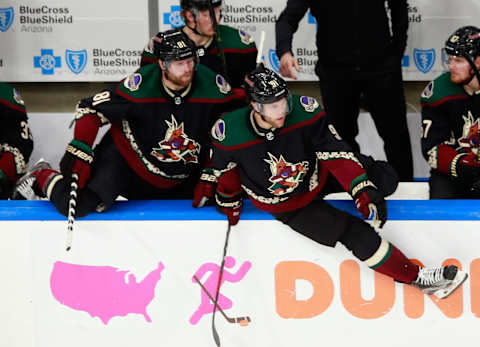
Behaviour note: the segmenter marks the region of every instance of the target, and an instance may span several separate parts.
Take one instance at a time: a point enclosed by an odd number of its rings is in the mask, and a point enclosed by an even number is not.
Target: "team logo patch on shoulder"
[[[246,32],[240,29],[238,31],[242,44],[243,42],[245,45],[249,45],[249,44],[253,43],[253,38]]]
[[[300,102],[304,109],[308,112],[314,112],[314,111],[319,105],[316,99],[312,97],[305,96],[301,96],[300,98]]]
[[[428,99],[429,98],[433,95],[434,83],[434,81],[431,81],[424,89],[421,95],[421,97]]]
[[[129,89],[130,91],[134,91],[138,90],[142,81],[142,76],[138,73],[136,73],[129,76],[125,79],[124,84],[125,88]]]
[[[211,130],[211,134],[213,138],[219,141],[223,141],[225,138],[226,137],[225,133],[225,123],[222,119],[218,119]]]
[[[281,196],[292,192],[302,181],[308,170],[308,162],[304,161],[293,164],[286,161],[282,154],[278,159],[270,153],[268,151],[269,159],[264,159],[270,166],[271,176],[268,180],[273,184],[267,189],[273,194],[277,196]]]
[[[17,90],[15,89],[13,89],[13,97],[15,101],[19,104],[24,105],[24,102],[21,96]]]
[[[223,94],[227,94],[231,91],[231,87],[227,81],[224,77],[218,74],[217,73],[216,79],[216,83],[219,89]]]

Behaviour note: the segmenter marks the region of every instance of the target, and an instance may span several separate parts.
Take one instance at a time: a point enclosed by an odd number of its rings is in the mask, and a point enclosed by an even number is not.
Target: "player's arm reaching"
[[[240,177],[238,170],[237,165],[225,150],[215,141],[213,143],[213,148],[212,163],[217,181],[217,187],[215,193],[215,202],[218,210],[227,216],[230,225],[236,225],[239,220],[242,208],[242,203],[243,191],[241,186]],[[215,127],[220,123],[217,123],[211,131],[215,131]]]
[[[78,176],[78,182],[79,188],[83,188],[88,180],[90,176],[94,153],[92,148],[100,127],[110,122],[126,117],[128,110],[128,104],[126,100],[117,95],[113,89],[100,92],[89,98],[81,100],[76,107],[75,118],[74,138],[67,146],[66,151],[60,162],[60,170],[64,176],[69,177],[75,172]]]
[[[283,77],[289,77],[294,79],[298,79],[293,69],[300,73],[300,68],[298,62],[293,56],[292,47],[293,35],[298,28],[299,23],[307,11],[309,6],[307,0],[288,0],[285,8],[280,15],[276,23],[276,51],[277,55],[280,60],[280,72]]]

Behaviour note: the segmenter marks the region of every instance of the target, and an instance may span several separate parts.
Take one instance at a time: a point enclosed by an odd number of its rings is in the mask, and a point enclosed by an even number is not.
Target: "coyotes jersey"
[[[256,68],[256,62],[257,49],[253,40],[250,35],[242,30],[238,30],[224,25],[219,25],[219,29],[221,40],[221,44],[225,55],[226,65],[229,81],[233,88],[241,88],[245,76]],[[217,40],[214,38],[205,45],[205,51],[204,55],[200,57],[200,63],[208,67],[219,74],[224,74],[221,60],[218,54]],[[153,53],[153,43],[151,39],[143,51],[141,61],[141,66],[147,65],[157,61]]]
[[[0,128],[0,170],[2,170],[2,174],[7,176],[8,181],[13,182],[21,175],[25,174],[27,167],[29,158],[33,149],[33,141],[30,129],[29,130],[28,119],[24,102],[18,92],[11,85],[4,83],[0,83],[0,118],[2,126]]]
[[[432,169],[436,169],[449,174],[449,168],[452,158],[459,153],[473,152],[478,154],[479,142],[480,95],[469,96],[462,86],[453,83],[450,79],[450,73],[447,72],[430,82],[421,94],[423,135],[421,140],[422,152]]]
[[[251,107],[246,107],[224,115],[217,121],[212,129],[213,147],[213,164],[218,183],[217,193],[225,191],[233,192],[231,186],[234,181],[240,182],[238,189],[243,189],[256,207],[269,212],[284,212],[297,209],[308,204],[322,190],[329,172],[335,177],[345,190],[353,195],[362,188],[371,184],[364,169],[347,144],[341,139],[333,126],[328,122],[324,111],[313,97],[293,95],[293,108],[282,128],[267,131],[259,127],[255,120]],[[235,177],[227,182],[222,177],[232,177],[232,171]],[[231,187],[223,189],[223,185]]]
[[[192,84],[180,93],[175,94],[163,87],[161,70],[158,64],[151,64],[140,69],[113,88],[81,101],[77,107],[76,119],[79,120],[86,115],[96,114],[104,123],[111,123],[110,131],[116,145],[128,164],[138,175],[151,184],[160,188],[172,187],[199,170],[204,163],[210,148],[209,130],[220,114],[233,108],[236,99],[225,79],[204,66],[199,65],[196,70]]]

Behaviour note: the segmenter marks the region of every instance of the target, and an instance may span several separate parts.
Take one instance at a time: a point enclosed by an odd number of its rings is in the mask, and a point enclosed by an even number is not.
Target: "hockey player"
[[[110,207],[116,198],[121,195],[129,199],[182,198],[194,197],[194,206],[198,207],[212,195],[214,176],[208,174],[208,169],[201,175],[202,167],[208,167],[210,146],[209,131],[215,121],[224,110],[229,110],[234,97],[226,80],[204,66],[196,66],[196,46],[182,31],[174,30],[160,34],[155,43],[155,53],[159,58],[158,63],[146,66],[122,81],[115,87],[80,101],[76,111],[74,138],[68,146],[60,164],[61,173],[53,170],[42,162],[21,180],[28,181],[30,177],[36,177],[33,187],[44,196],[48,197],[62,214],[67,215],[72,173],[78,174],[78,196],[75,215],[83,216],[95,210],[100,212]],[[109,122],[112,126],[96,148],[92,149],[99,127]]]
[[[247,73],[254,69],[257,51],[254,41],[250,35],[242,30],[238,30],[225,25],[217,25],[217,31],[219,35],[218,38],[215,31],[215,24],[220,22],[222,6],[222,0],[180,0],[180,4],[182,11],[182,16],[186,24],[182,29],[196,45],[204,48],[204,55],[200,57],[200,63],[205,65],[214,71],[225,76],[229,81],[233,88],[240,88]],[[141,66],[155,62],[155,58],[152,49],[154,41],[150,40],[142,54]],[[213,19],[212,15],[212,11],[215,15]]]
[[[422,151],[431,168],[431,176],[429,181],[430,199],[480,199],[480,160],[479,143],[480,91],[480,29],[472,26],[458,28],[445,42],[445,51],[449,59],[449,71],[443,74],[427,85],[421,96],[423,133],[422,141]]]
[[[454,266],[427,269],[416,266],[392,244],[378,235],[374,228],[359,218],[334,208],[323,200],[324,196],[339,184],[352,196],[359,212],[366,218],[372,216],[380,227],[386,222],[387,216],[386,204],[383,195],[369,178],[358,157],[340,137],[314,98],[289,94],[285,81],[271,70],[260,68],[248,75],[246,91],[251,100],[250,106],[223,115],[216,123],[212,130],[213,144],[213,164],[218,183],[215,197],[218,209],[226,215],[231,226],[238,223],[242,207],[241,193],[245,193],[257,208],[269,212],[277,219],[301,234],[321,244],[332,247],[339,241],[369,267],[400,282],[411,284],[430,294],[435,293],[439,298],[446,297],[466,279],[467,274]]]
[[[8,84],[4,83],[0,83],[0,117],[2,124],[0,131],[0,199],[6,199],[10,197],[13,188],[16,182],[26,171],[28,163],[33,147],[33,141],[31,132],[29,128],[28,119],[24,103],[18,91]]]

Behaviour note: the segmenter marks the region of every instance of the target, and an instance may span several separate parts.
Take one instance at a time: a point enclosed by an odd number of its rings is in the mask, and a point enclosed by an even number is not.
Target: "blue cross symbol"
[[[308,15],[308,23],[311,24],[315,24],[318,28],[318,24],[316,20],[313,16],[309,10]]]
[[[53,49],[41,49],[41,56],[34,56],[34,68],[41,68],[42,72],[42,75],[54,75],[54,68],[61,68],[61,56],[54,56]]]
[[[170,12],[164,13],[163,16],[163,20],[164,24],[169,25],[171,25],[173,29],[174,28],[180,27],[185,25],[184,21],[181,15],[181,7],[177,5],[178,6],[171,6],[170,8]]]

